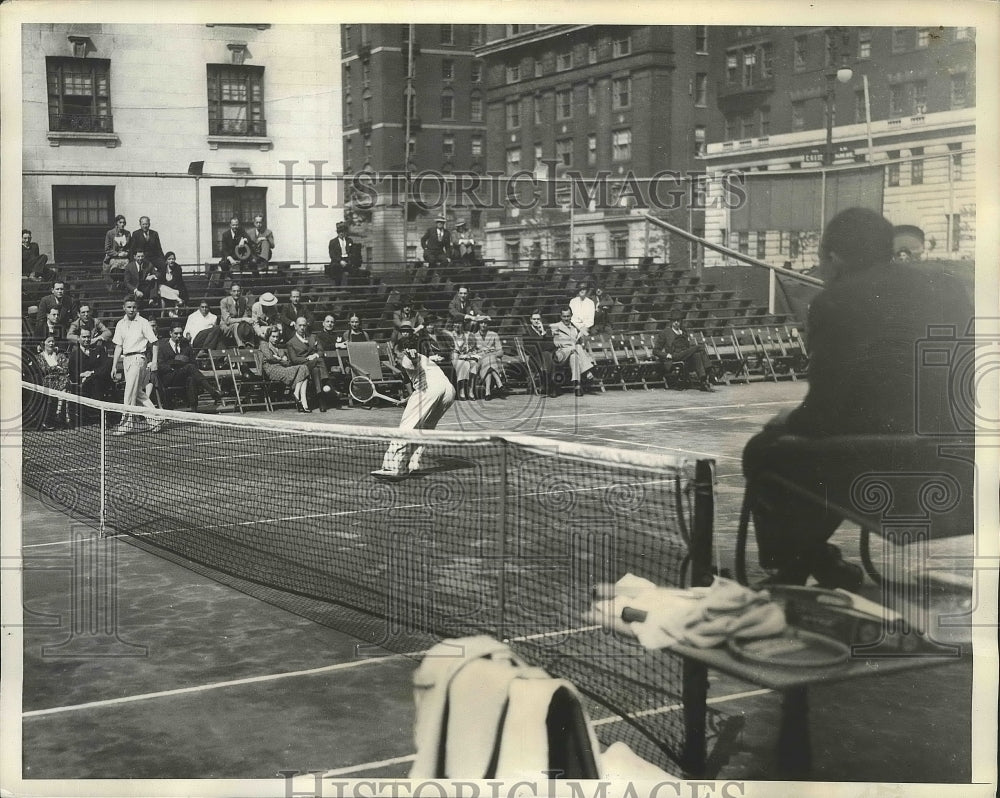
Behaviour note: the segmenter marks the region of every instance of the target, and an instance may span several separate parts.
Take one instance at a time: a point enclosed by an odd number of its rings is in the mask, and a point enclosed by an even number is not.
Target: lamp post
[[[849,37],[847,30],[843,28],[833,28],[827,35],[831,37],[829,44],[829,61],[826,73],[826,90],[825,94],[826,112],[826,142],[823,157],[823,164],[827,166],[832,165],[834,161],[833,136],[833,123],[835,107],[835,91],[836,81],[846,85],[853,77],[853,71],[847,64]]]

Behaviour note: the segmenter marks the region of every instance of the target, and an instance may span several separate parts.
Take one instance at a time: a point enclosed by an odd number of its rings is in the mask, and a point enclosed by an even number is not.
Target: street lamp
[[[828,69],[826,73],[826,90],[825,94],[826,112],[826,142],[823,159],[823,165],[832,165],[834,161],[833,138],[833,123],[835,104],[835,81],[846,85],[853,77],[853,71],[847,63],[849,40],[849,34],[845,28],[833,28],[830,33]],[[840,64],[836,66],[839,58]]]

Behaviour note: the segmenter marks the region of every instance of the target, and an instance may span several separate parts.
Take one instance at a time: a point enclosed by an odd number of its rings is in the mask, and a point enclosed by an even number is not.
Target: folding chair
[[[352,375],[358,375],[367,377],[372,380],[378,390],[386,393],[390,392],[403,393],[404,387],[404,382],[397,369],[392,368],[384,370],[382,361],[380,357],[379,346],[375,341],[347,343],[348,365]]]
[[[654,350],[655,336],[648,332],[644,332],[631,335],[627,339],[627,343],[632,351],[638,373],[637,375],[646,389],[650,389],[650,383],[655,383],[666,387],[665,372],[665,367],[653,354]]]
[[[209,369],[207,376],[213,380],[222,398],[222,407],[230,409],[234,406],[242,412],[241,398],[239,392],[239,385],[238,374],[232,368],[227,349],[219,350],[206,350],[208,359]]]
[[[268,410],[272,411],[279,406],[295,406],[299,403],[287,390],[287,386],[283,382],[269,378],[266,373],[264,367],[263,354],[258,350],[242,350],[252,353],[254,361],[253,373],[259,377],[264,401]]]
[[[615,354],[613,344],[609,335],[603,335],[593,336],[588,339],[586,346],[594,361],[593,376],[597,381],[602,392],[606,391],[609,386],[614,387],[612,383],[617,383],[619,387],[626,388],[621,379],[621,368]]]
[[[759,381],[767,379],[770,375],[769,364],[765,362],[765,358],[758,341],[751,331],[745,329],[739,330],[732,328],[730,332],[733,348],[739,353],[742,363],[742,375],[748,381]]]
[[[757,336],[770,362],[776,379],[785,378],[796,380],[797,376],[793,366],[793,357],[786,346],[781,333],[781,327],[767,326],[757,330]]]
[[[536,393],[535,384],[535,378],[532,374],[532,367],[529,360],[522,352],[517,337],[501,339],[503,351],[500,361],[503,381],[505,386],[522,390],[526,393]]]
[[[805,342],[796,327],[792,326],[785,326],[785,330],[789,351],[792,356],[795,369],[797,374],[801,375],[805,375],[808,370],[809,357]]]
[[[545,389],[543,376],[540,363],[536,363],[526,350],[523,340],[519,335],[511,339],[516,350],[518,358],[523,362],[526,376],[526,387],[529,392],[535,395],[541,395]]]
[[[231,348],[226,350],[230,369],[238,385],[239,409],[241,413],[245,413],[247,409],[258,408],[272,409],[268,398],[266,386],[267,381],[260,366],[255,350],[247,347]]]

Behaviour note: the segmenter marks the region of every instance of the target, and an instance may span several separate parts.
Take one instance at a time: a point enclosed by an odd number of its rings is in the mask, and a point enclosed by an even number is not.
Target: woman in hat
[[[264,292],[252,306],[251,312],[253,328],[259,339],[266,340],[272,328],[277,328],[279,332],[283,332],[278,310],[278,299],[272,292]]]

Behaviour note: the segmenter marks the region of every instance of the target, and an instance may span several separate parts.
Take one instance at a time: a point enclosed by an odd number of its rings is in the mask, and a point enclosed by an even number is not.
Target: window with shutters
[[[110,61],[106,59],[46,57],[48,93],[49,130],[61,132],[84,132],[113,133],[110,93]]]
[[[244,136],[262,137],[266,135],[266,123],[264,111],[264,68],[255,66],[215,65],[209,64],[207,68],[208,90],[209,135]]]

